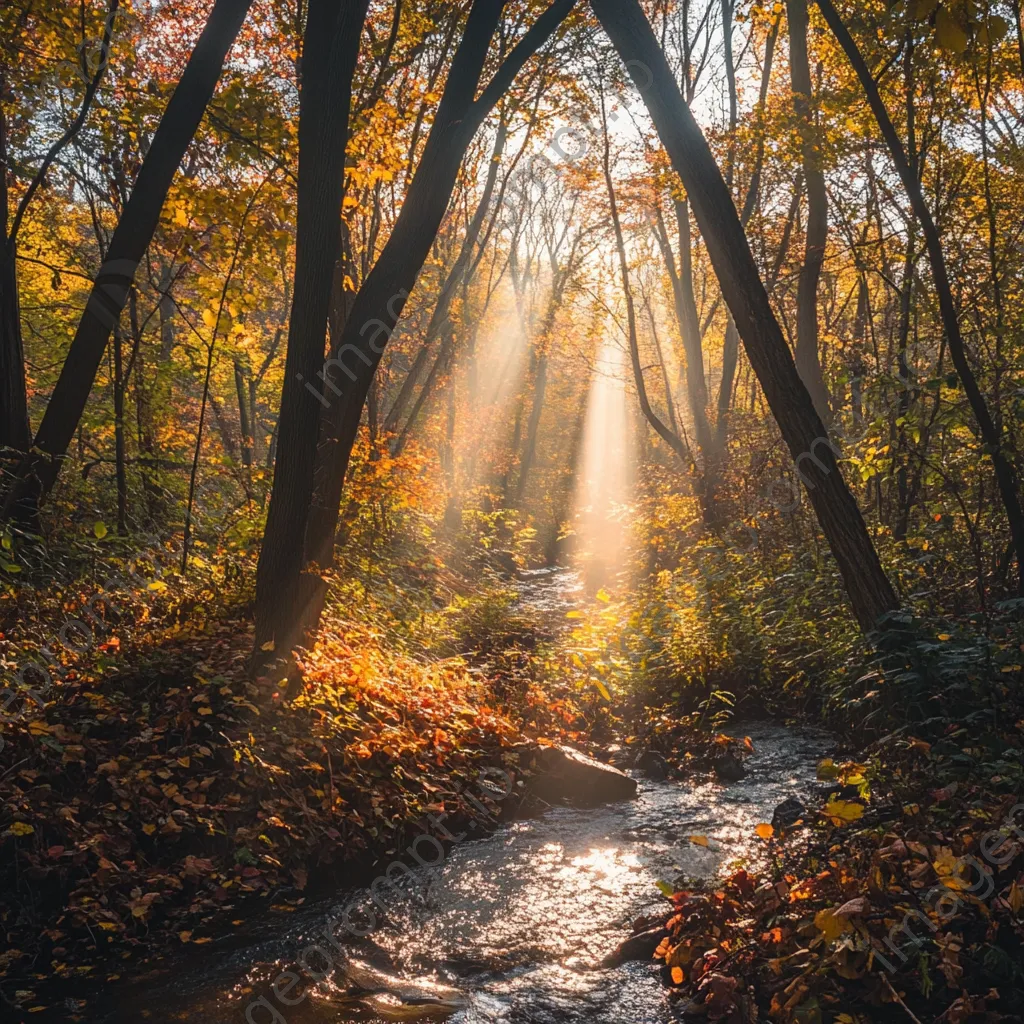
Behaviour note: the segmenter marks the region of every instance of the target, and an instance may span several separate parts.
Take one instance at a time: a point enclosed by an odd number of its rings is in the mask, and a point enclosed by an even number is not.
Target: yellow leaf
[[[853,928],[848,919],[842,916],[838,916],[830,909],[825,909],[815,914],[814,923],[827,942],[832,942]]]
[[[212,715],[213,711],[208,707],[202,707],[198,709],[199,716],[205,716]]]
[[[1007,34],[1009,27],[1009,23],[1002,17],[998,15],[993,15],[988,18],[987,27],[989,36],[991,40],[996,41],[1000,40]]]
[[[157,829],[157,826],[153,824],[143,824],[143,832],[147,835],[151,835],[155,833]]]
[[[682,984],[685,976],[681,967],[676,966],[672,968],[672,972],[671,972],[673,984],[678,985]]]
[[[941,48],[959,54],[963,53],[967,46],[968,39],[965,31],[945,7],[940,7],[936,14],[935,22],[936,34],[936,40]]]
[[[19,836],[26,836],[34,833],[34,828],[33,826],[23,822],[14,822],[11,826],[9,831],[14,835]]]
[[[103,921],[98,923],[101,930],[108,931],[112,931],[116,930],[117,925],[112,922],[107,921]]]
[[[611,695],[606,686],[600,679],[594,679],[593,682],[595,686],[606,701],[611,701]]]
[[[265,643],[261,646],[261,650],[265,652],[271,652],[275,650],[276,645],[275,641],[272,640]]]
[[[824,759],[817,765],[817,779],[824,781],[838,778],[839,770],[832,759]]]
[[[1024,891],[1015,881],[1011,886],[1007,901],[1015,914],[1019,913],[1024,906]]]
[[[960,890],[966,888],[966,883],[961,874],[960,862],[949,847],[941,847],[938,856],[932,865],[942,883],[948,888],[955,890]]]
[[[864,806],[856,801],[834,800],[826,804],[823,813],[831,820],[834,825],[840,826],[844,824],[848,824],[861,818],[864,812]]]
[[[606,603],[610,602],[611,598],[607,591],[603,587],[596,593],[596,599],[601,602]]]
[[[708,837],[701,835],[692,835],[688,837],[690,842],[694,844],[705,848],[709,847],[709,841]]]
[[[774,827],[769,822],[756,825],[755,830],[756,834],[761,838],[766,840],[772,838],[774,835]]]
[[[108,529],[102,521],[97,521],[94,525],[93,530],[95,537],[101,540],[106,537],[108,533]]]
[[[203,311],[202,318],[204,325],[211,330],[217,325],[217,315],[213,310],[208,308]]]
[[[178,936],[181,942],[186,943],[190,941],[193,932],[187,930],[183,930],[178,933]]]

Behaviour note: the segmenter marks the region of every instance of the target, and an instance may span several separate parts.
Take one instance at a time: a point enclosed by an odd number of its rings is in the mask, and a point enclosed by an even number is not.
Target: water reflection
[[[650,964],[629,964],[614,970],[595,966],[627,934],[634,919],[662,902],[655,882],[679,877],[708,877],[760,854],[753,826],[770,818],[774,807],[789,795],[813,788],[815,763],[829,748],[825,736],[761,725],[750,730],[757,752],[748,763],[749,777],[731,786],[644,782],[637,801],[585,810],[556,809],[536,821],[520,822],[488,838],[456,845],[445,864],[421,880],[415,899],[396,891],[388,898],[385,924],[359,953],[408,978],[430,976],[469,993],[469,1006],[449,1018],[456,1024],[495,1022],[546,1024],[650,1024],[671,1019],[657,972]],[[148,1001],[150,1021],[183,1020],[196,1024],[242,1020],[254,994],[269,994],[269,983],[321,925],[330,904],[306,909],[292,932],[211,960],[208,967],[180,978],[157,1001]],[[336,990],[281,1012],[288,1024],[380,1020]],[[253,1024],[266,1024],[273,1018],[262,1012]]]

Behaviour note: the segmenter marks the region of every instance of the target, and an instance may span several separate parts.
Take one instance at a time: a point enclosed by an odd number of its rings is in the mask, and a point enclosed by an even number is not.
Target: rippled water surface
[[[417,878],[417,887],[390,900],[386,922],[357,953],[407,977],[432,976],[469,994],[469,1006],[449,1018],[456,1024],[499,1022],[645,1024],[672,1019],[655,967],[639,962],[614,969],[597,969],[598,962],[628,934],[633,919],[662,902],[655,883],[682,875],[707,877],[758,855],[753,826],[771,818],[774,807],[789,795],[813,789],[815,764],[828,749],[828,738],[815,732],[754,723],[729,731],[752,736],[755,747],[747,779],[725,786],[715,783],[642,782],[638,800],[584,810],[558,808],[538,819],[514,823],[487,838],[456,844],[441,867]],[[267,918],[265,935],[243,948],[219,952],[214,944],[206,962],[177,969],[172,980],[154,981],[132,1019],[185,1020],[199,1024],[245,1020],[247,1007],[253,1024],[276,1020],[265,1006],[251,1008],[254,997],[270,995],[270,982],[319,931],[336,900],[306,907],[282,923],[282,914]],[[287,1022],[376,1020],[368,1012],[331,996],[277,1009]],[[690,842],[691,835],[708,837],[709,848]]]

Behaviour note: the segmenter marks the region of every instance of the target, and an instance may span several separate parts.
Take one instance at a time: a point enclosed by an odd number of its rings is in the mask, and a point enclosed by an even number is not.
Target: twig
[[[4,779],[18,768],[30,759],[27,757],[20,760],[22,761],[17,762],[4,772],[0,777],[0,782]]]
[[[878,976],[896,1003],[902,1007],[902,1008],[915,1024],[923,1024],[920,1020],[909,1008],[893,987],[886,976],[880,972]]]

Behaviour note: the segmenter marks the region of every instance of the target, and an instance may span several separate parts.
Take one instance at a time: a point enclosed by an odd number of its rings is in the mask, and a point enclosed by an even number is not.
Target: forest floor
[[[492,608],[486,595],[470,615],[474,657],[425,658],[395,645],[378,623],[335,617],[292,688],[247,675],[252,630],[241,611],[167,599],[159,586],[153,600],[103,612],[134,623],[62,665],[41,707],[27,695],[3,717],[4,770],[0,778],[0,914],[7,942],[0,956],[0,998],[21,1017],[60,1005],[72,1019],[89,1020],[88,1002],[64,994],[135,975],[172,949],[205,944],[244,924],[254,912],[288,914],[323,886],[358,881],[377,859],[405,845],[427,814],[455,823],[480,819],[465,797],[485,765],[520,776],[515,747],[526,742],[568,742],[590,750],[621,740],[658,750],[674,774],[708,766],[725,739],[695,726],[697,716],[617,721],[600,698],[538,681],[535,648],[553,637],[551,624]],[[761,826],[765,865],[739,870],[711,889],[675,893],[657,955],[673,993],[693,1014],[712,1020],[816,1022],[1015,1020],[1014,998],[1024,989],[1024,772],[1024,703],[1017,667],[989,692],[989,713],[975,701],[936,705],[933,717],[869,743],[855,761],[820,765],[821,782],[832,791],[818,806],[781,809],[774,824]],[[83,606],[81,595],[38,593],[1,638],[6,665],[19,664]],[[483,797],[497,824],[501,807]]]

